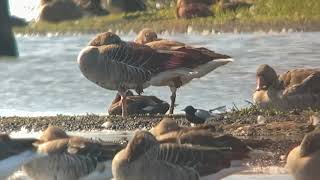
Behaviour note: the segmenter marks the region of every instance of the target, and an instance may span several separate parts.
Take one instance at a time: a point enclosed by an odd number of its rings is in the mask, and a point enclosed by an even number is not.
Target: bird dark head
[[[89,43],[88,46],[99,46],[115,44],[120,44],[122,42],[121,38],[117,35],[111,32],[106,32],[99,34],[92,39]]]
[[[184,111],[189,114],[193,114],[197,111],[196,110],[193,106],[188,106],[181,111]]]
[[[276,73],[274,69],[268,65],[266,64],[264,64],[259,66],[256,73],[257,83],[257,87],[256,89],[257,91],[262,90],[266,90],[271,86],[277,83],[278,82],[278,78]]]
[[[145,28],[141,30],[138,35],[136,39],[135,38],[135,42],[140,44],[144,44],[158,40],[157,34],[153,30],[148,28]]]
[[[151,148],[156,145],[158,145],[158,143],[156,139],[150,132],[146,131],[137,131],[131,141],[129,142],[126,148],[128,155],[128,161],[131,162],[136,160],[137,159]]]

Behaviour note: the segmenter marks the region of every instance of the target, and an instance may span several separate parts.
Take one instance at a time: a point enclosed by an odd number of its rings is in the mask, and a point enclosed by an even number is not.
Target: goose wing
[[[124,148],[126,146],[123,144],[111,142],[108,142],[100,140],[94,140],[75,137],[76,138],[70,138],[69,142],[68,143],[68,150],[67,148],[68,153],[75,155],[80,155],[89,157],[93,157],[99,161],[104,161],[111,160],[117,152]]]
[[[172,164],[194,169],[198,172],[200,176],[202,176],[218,172],[222,169],[230,167],[230,148],[226,148],[222,149],[205,147],[201,146],[174,144],[166,143],[168,144],[161,144],[158,148],[152,150],[156,150],[156,155],[151,158],[155,158],[160,161],[164,161]]]
[[[320,94],[320,70],[319,72],[315,72],[311,74],[300,83],[296,84],[285,89],[284,93],[283,94],[288,96],[293,95],[307,93],[311,93]]]
[[[182,43],[175,41],[166,40],[162,39],[163,40],[153,41],[146,44],[146,45],[154,49],[165,50],[176,50],[174,49],[179,48],[186,45],[183,43]]]
[[[10,138],[7,134],[1,134],[0,137],[0,150],[1,148],[0,156],[0,160],[8,158],[8,157],[16,155],[21,153],[27,150],[31,150],[34,149],[33,144],[33,143],[37,141],[37,139],[30,138],[28,139],[14,139]]]

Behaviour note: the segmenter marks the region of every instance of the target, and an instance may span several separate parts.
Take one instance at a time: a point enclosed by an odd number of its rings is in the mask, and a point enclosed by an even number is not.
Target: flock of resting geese
[[[48,127],[39,139],[14,139],[5,134],[0,135],[0,179],[5,179],[18,169],[22,169],[30,178],[37,180],[89,180],[109,179],[113,178],[117,180],[177,180],[220,179],[234,173],[248,169],[247,162],[255,158],[259,158],[263,152],[252,149],[241,140],[230,135],[219,135],[212,132],[213,125],[208,124],[191,127],[180,127],[174,120],[165,118],[157,125],[149,131],[140,130],[136,132],[131,140],[125,143],[107,142],[69,135],[58,127]],[[143,29],[134,43],[121,40],[116,34],[108,32],[97,35],[80,53],[77,60],[81,71],[86,78],[104,88],[118,91],[118,95],[114,101],[115,107],[119,107],[123,116],[127,116],[130,109],[135,107],[132,102],[138,101],[143,89],[149,86],[169,86],[172,93],[169,113],[173,115],[177,89],[188,83],[193,79],[202,77],[218,67],[233,61],[230,56],[217,53],[202,47],[198,48],[189,46],[183,43],[158,38],[156,33],[149,29]],[[276,108],[280,110],[288,110],[296,108],[320,108],[320,71],[313,69],[293,69],[279,76],[269,65],[260,65],[257,71],[257,89],[253,95],[254,103],[263,108]],[[292,150],[287,157],[286,167],[296,180],[320,180],[320,130],[316,130],[306,135],[299,146]],[[148,104],[164,103],[148,97]],[[133,95],[130,89],[134,89],[139,96]],[[130,99],[136,96],[138,100]]]
[[[241,140],[230,135],[218,135],[212,131],[215,127],[210,124],[192,127],[181,127],[173,119],[165,118],[151,130],[147,131],[140,130],[136,131],[132,139],[127,143],[108,142],[69,135],[59,128],[51,126],[45,130],[39,139],[14,139],[5,134],[0,135],[0,179],[4,180],[16,171],[20,169],[32,179],[37,180],[107,180],[111,179],[120,180],[218,180],[235,173],[250,169],[248,162],[262,157],[265,152],[252,149]],[[320,176],[319,168],[320,164],[320,130],[316,130],[306,135],[299,146],[295,147],[289,154],[287,158],[286,169],[298,180],[318,180]]]

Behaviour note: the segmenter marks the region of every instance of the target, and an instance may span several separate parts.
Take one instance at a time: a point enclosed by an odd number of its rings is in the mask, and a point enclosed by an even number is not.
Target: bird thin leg
[[[128,110],[126,95],[122,96],[121,97],[122,111],[122,117],[127,117],[128,115],[128,113],[127,108]]]
[[[128,113],[127,108],[128,110],[126,95],[127,97],[127,92],[128,90],[126,88],[122,87],[120,87],[118,91],[121,97],[122,113],[122,117],[127,117],[128,115]]]
[[[170,99],[171,97],[171,103],[170,107],[169,114],[173,114],[174,110],[175,102],[176,98],[176,94],[177,88],[175,87],[170,87],[170,89],[172,93]]]

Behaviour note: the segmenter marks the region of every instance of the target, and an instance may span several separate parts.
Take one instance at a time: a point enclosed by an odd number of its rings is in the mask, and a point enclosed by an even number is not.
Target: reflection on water
[[[18,36],[17,39],[21,57],[15,60],[9,59],[0,61],[0,115],[54,115],[58,113],[80,114],[89,113],[100,113],[105,112],[108,105],[115,96],[115,92],[103,89],[90,82],[82,76],[76,63],[78,53],[94,35],[69,35],[57,36],[50,34],[46,36]],[[197,46],[204,46],[213,50],[230,55],[234,58],[235,62],[219,68],[208,75],[179,89],[177,99],[179,105],[177,109],[181,109],[190,103],[199,108],[211,108],[223,105],[232,106],[234,102],[237,106],[247,105],[243,100],[250,99],[255,85],[255,70],[258,65],[264,63],[272,65],[279,72],[284,72],[290,68],[307,67],[319,67],[320,51],[319,52],[320,42],[319,33],[290,33],[288,34],[228,34],[201,36],[194,34],[187,35],[183,34],[169,35],[162,35],[166,38],[179,40]],[[166,87],[152,87],[145,90],[145,94],[152,94],[169,101],[170,90]],[[120,36],[126,40],[133,40],[135,34]]]

